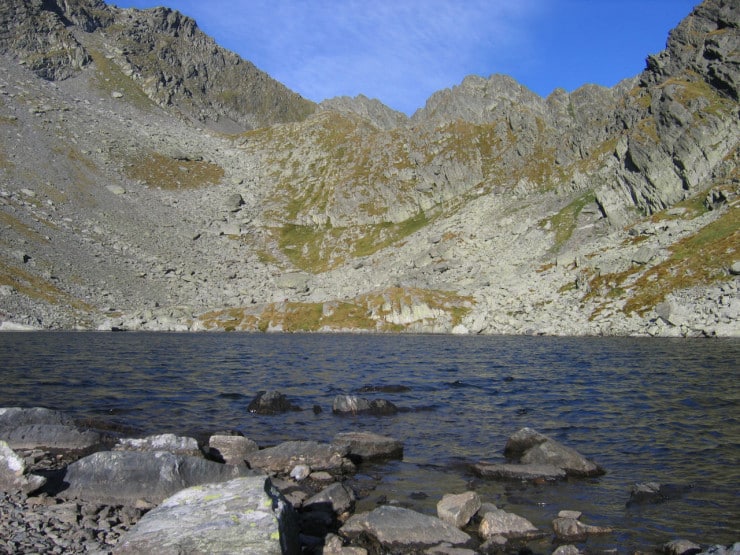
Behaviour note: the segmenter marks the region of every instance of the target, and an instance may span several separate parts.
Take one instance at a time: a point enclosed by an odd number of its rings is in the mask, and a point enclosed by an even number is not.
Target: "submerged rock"
[[[564,479],[567,476],[565,470],[556,466],[547,464],[494,464],[483,462],[473,465],[472,470],[478,475],[484,478],[490,478],[500,480],[511,480],[532,482],[553,481]]]
[[[293,411],[301,411],[300,407],[292,404],[289,400],[286,395],[278,391],[262,391],[256,395],[248,405],[247,410],[251,413],[266,415],[273,415]]]
[[[334,398],[332,409],[335,414],[367,414],[381,416],[393,415],[398,412],[398,408],[391,402],[385,399],[369,400],[352,395],[339,395]]]

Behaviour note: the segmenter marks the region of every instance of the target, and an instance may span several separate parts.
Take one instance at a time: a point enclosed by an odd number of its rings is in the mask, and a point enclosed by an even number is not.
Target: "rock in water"
[[[277,391],[264,391],[257,394],[249,404],[247,410],[251,413],[270,415],[293,411],[297,411],[301,410],[299,406],[294,405],[290,402],[285,394]]]
[[[180,553],[199,554],[222,553],[252,555],[291,555],[300,553],[297,529],[291,508],[264,477],[244,477],[217,484],[211,484],[185,489],[163,501],[161,505],[146,514],[119,542],[113,552],[117,554],[136,554],[155,553],[162,555]]]
[[[357,539],[364,535],[381,552],[402,552],[413,549],[419,550],[445,543],[455,546],[466,546],[471,540],[470,536],[453,526],[438,518],[418,513],[408,509],[391,506],[382,506],[372,511],[352,516],[340,530],[340,534],[350,539]]]
[[[348,456],[357,458],[362,461],[392,459],[403,457],[403,443],[395,439],[370,432],[359,431],[357,432],[350,432],[340,433],[335,436],[332,443],[348,450]]]

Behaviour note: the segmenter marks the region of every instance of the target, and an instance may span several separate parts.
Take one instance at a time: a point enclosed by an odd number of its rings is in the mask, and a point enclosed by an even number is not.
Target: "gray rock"
[[[736,276],[740,274],[740,261],[735,261],[731,266],[729,270],[731,274]]]
[[[235,435],[212,435],[209,440],[209,455],[215,459],[231,465],[245,464],[246,459],[248,454],[259,450],[258,443],[243,436]]]
[[[464,528],[481,507],[481,500],[475,492],[469,491],[461,494],[445,494],[441,500],[437,503],[437,514],[440,519],[458,528]]]
[[[3,434],[9,445],[14,449],[32,449],[37,448],[55,450],[66,450],[83,451],[91,449],[101,442],[101,435],[91,430],[80,430],[76,426],[52,424],[32,424],[18,427],[13,430]]]
[[[126,438],[120,439],[113,449],[121,451],[164,451],[179,455],[202,457],[203,454],[194,438],[177,436],[173,434],[161,434],[140,438]]]
[[[332,443],[347,449],[347,453],[350,458],[358,457],[361,461],[394,459],[403,457],[403,442],[389,437],[370,432],[357,431],[340,433],[335,436]]]
[[[545,534],[534,526],[532,523],[523,517],[494,507],[486,506],[485,511],[481,510],[482,517],[479,528],[479,532],[482,537],[487,539],[496,536],[501,536],[508,539],[536,539],[544,536]]]
[[[329,509],[336,514],[341,514],[351,510],[354,506],[356,497],[353,491],[347,486],[341,483],[336,483],[329,486],[313,496],[304,501],[303,507],[310,510],[322,510]]]
[[[585,541],[590,535],[607,534],[613,532],[613,528],[588,525],[583,523],[576,518],[560,516],[553,520],[552,524],[554,532],[557,538],[562,541],[575,542]]]
[[[568,475],[575,476],[595,476],[605,474],[603,469],[573,449],[565,446],[543,434],[529,428],[523,428],[511,436],[508,440],[504,452],[507,457],[519,458],[521,463],[528,465],[545,465],[560,468]]]
[[[529,427],[525,427],[512,434],[508,439],[504,449],[504,456],[511,458],[520,458],[527,450],[548,440],[548,436],[544,435]]]
[[[581,551],[577,547],[573,545],[561,545],[554,550],[551,555],[580,555]]]
[[[525,464],[543,464],[555,466],[564,470],[568,475],[575,476],[597,476],[606,473],[600,466],[589,460],[573,449],[565,446],[553,440],[549,440],[531,448],[521,457],[521,462]]]
[[[740,555],[740,541],[728,546],[716,545],[710,547],[703,551],[702,551],[700,555]]]
[[[260,468],[272,473],[289,474],[294,467],[300,464],[309,466],[312,471],[324,471],[341,474],[354,471],[354,465],[346,457],[348,449],[329,444],[324,444],[313,441],[291,441],[282,443],[276,446],[249,453],[247,457],[248,464],[253,468]]]
[[[185,553],[198,554],[212,553],[262,555],[298,554],[300,551],[297,530],[290,507],[278,493],[270,487],[270,481],[264,477],[244,477],[217,484],[209,484],[185,489],[166,499],[157,507],[148,513],[126,534],[120,540],[113,552],[117,554],[133,554],[156,553],[164,555]]]
[[[140,501],[156,504],[179,490],[199,484],[221,482],[242,476],[259,474],[245,468],[221,464],[199,458],[160,452],[111,451],[94,453],[69,465],[63,477],[66,487],[59,495],[66,498],[75,498],[115,505],[134,505]]]
[[[36,475],[27,475],[25,461],[13,451],[4,440],[0,440],[0,491],[4,491],[11,492],[20,491],[27,494],[36,490],[43,486],[47,481],[45,477]]]
[[[28,408],[12,407],[0,408],[0,438],[4,437],[4,434],[22,426],[37,424],[50,425],[64,425],[73,426],[74,424],[72,417],[62,412],[41,407]]]
[[[547,464],[496,464],[481,462],[473,465],[472,470],[481,477],[502,480],[533,481],[554,481],[563,479],[567,476],[565,470],[556,466]]]
[[[454,546],[465,546],[472,540],[469,536],[455,527],[437,518],[422,514],[408,509],[391,506],[381,506],[368,513],[363,513],[352,516],[341,528],[339,532],[343,536],[351,540],[358,540],[362,537],[367,538],[371,545],[370,550],[376,549],[382,552],[402,552],[403,550],[428,548],[444,543]]]

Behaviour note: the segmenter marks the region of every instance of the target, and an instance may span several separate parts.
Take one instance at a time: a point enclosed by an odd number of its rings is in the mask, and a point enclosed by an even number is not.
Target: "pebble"
[[[64,503],[45,497],[28,497],[21,493],[0,492],[0,553],[16,554],[39,553],[60,553],[69,554],[109,552],[111,547],[117,543],[120,536],[132,527],[142,516],[142,512],[128,508],[82,503]],[[100,516],[95,519],[91,514]]]

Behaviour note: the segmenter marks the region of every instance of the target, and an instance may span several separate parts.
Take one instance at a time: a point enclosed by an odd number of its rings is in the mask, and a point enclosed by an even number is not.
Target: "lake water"
[[[4,333],[0,335],[0,406],[44,406],[131,426],[143,434],[162,433],[199,434],[236,428],[265,447],[286,440],[311,439],[329,443],[338,431],[370,430],[404,440],[404,459],[362,468],[356,483],[375,486],[359,504],[359,510],[369,510],[385,498],[433,515],[440,496],[474,488],[484,500],[526,517],[547,531],[559,509],[583,510],[585,523],[615,527],[612,535],[590,538],[587,548],[615,547],[625,553],[681,537],[705,544],[740,541],[740,340],[434,336],[98,333]],[[504,462],[502,451],[509,435],[524,426],[532,427],[587,455],[608,470],[605,476],[550,485],[523,485],[480,480],[469,473],[469,464],[481,461]],[[330,412],[334,396],[368,386],[399,385],[410,388],[405,392],[361,394],[368,398],[384,398],[409,411],[386,417],[341,417]],[[690,487],[682,494],[661,504],[626,507],[631,485],[644,480]],[[257,416],[245,410],[255,393],[278,389],[305,410],[278,416]],[[311,409],[315,404],[324,410],[317,415]]]

